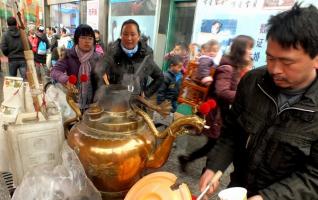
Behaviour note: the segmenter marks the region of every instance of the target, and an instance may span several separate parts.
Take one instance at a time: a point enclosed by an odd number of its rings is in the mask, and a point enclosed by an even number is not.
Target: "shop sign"
[[[87,24],[88,24],[94,29],[98,29],[99,17],[99,0],[93,0],[91,1],[87,1]]]
[[[81,0],[47,0],[47,4],[50,5],[57,4],[61,4],[74,2],[78,2]]]

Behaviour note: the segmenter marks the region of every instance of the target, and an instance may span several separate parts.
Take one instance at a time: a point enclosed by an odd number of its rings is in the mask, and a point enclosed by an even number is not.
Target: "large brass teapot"
[[[159,132],[155,127],[150,117],[141,109],[136,105],[136,101],[129,97],[129,93],[125,87],[117,85],[110,85],[105,88],[106,93],[99,103],[93,105],[81,116],[78,108],[70,95],[67,95],[68,101],[70,105],[78,115],[76,116],[78,121],[69,132],[66,130],[68,144],[74,149],[83,165],[87,175],[102,194],[103,198],[108,200],[113,199],[123,198],[132,185],[139,180],[144,169],[149,168],[159,168],[165,163],[169,155],[174,138],[185,130],[185,126],[193,126],[197,131],[201,131],[204,125],[204,120],[196,116],[188,116],[182,117],[173,122],[166,130]],[[138,97],[136,99],[144,104],[156,109],[156,106],[152,106],[142,98]],[[156,138],[164,138],[160,144],[156,144]],[[64,125],[68,127],[71,122],[69,119]]]

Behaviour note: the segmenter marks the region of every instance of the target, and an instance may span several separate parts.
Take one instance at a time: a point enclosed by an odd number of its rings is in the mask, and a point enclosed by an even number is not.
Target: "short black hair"
[[[189,50],[188,46],[185,42],[181,41],[176,43],[175,42],[175,46],[180,46],[182,50],[184,50],[188,52]]]
[[[288,48],[292,47],[297,49],[300,45],[308,55],[313,59],[318,53],[318,11],[316,7],[312,5],[305,7],[301,8],[301,3],[295,3],[293,7],[289,10],[283,12],[270,18],[267,25],[268,29],[266,39],[270,39],[276,41],[284,48]]]
[[[7,25],[10,26],[17,26],[17,22],[16,18],[11,16],[12,17],[7,18]]]
[[[96,44],[96,40],[94,32],[91,26],[90,26],[86,24],[80,24],[76,29],[74,35],[74,43],[77,44],[78,44],[79,40],[79,37],[82,36],[89,36],[94,38],[94,44]]]
[[[131,19],[129,19],[125,21],[122,25],[121,29],[120,34],[122,34],[123,28],[125,25],[130,24],[134,24],[136,27],[139,35],[141,35],[141,32],[138,24],[135,20]]]
[[[100,34],[100,31],[96,29],[94,29],[94,33]]]
[[[179,64],[181,63],[182,65],[183,61],[182,57],[178,55],[174,55],[174,56],[169,57],[167,61],[167,62],[169,66],[170,68],[170,66],[174,66]]]

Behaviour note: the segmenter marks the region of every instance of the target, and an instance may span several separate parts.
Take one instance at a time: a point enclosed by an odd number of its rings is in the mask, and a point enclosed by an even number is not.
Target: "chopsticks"
[[[212,185],[214,183],[219,180],[223,173],[219,170],[218,170],[215,175],[214,175],[209,183],[204,190],[197,198],[197,200],[202,200],[205,195],[208,191]]]

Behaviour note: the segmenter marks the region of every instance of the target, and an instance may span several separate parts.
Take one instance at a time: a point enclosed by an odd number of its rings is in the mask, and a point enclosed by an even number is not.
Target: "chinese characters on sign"
[[[97,0],[93,0],[91,1],[87,1],[87,24],[88,24],[94,29],[98,29],[99,17],[99,1]]]
[[[97,9],[95,8],[91,8],[89,9],[88,10],[88,15],[91,16],[97,16]]]
[[[257,38],[255,38],[256,40],[254,48],[253,58],[254,62],[258,62],[260,58],[261,54],[261,50],[265,48],[266,48],[266,24],[260,24],[259,33]],[[264,56],[263,54],[262,56]]]

